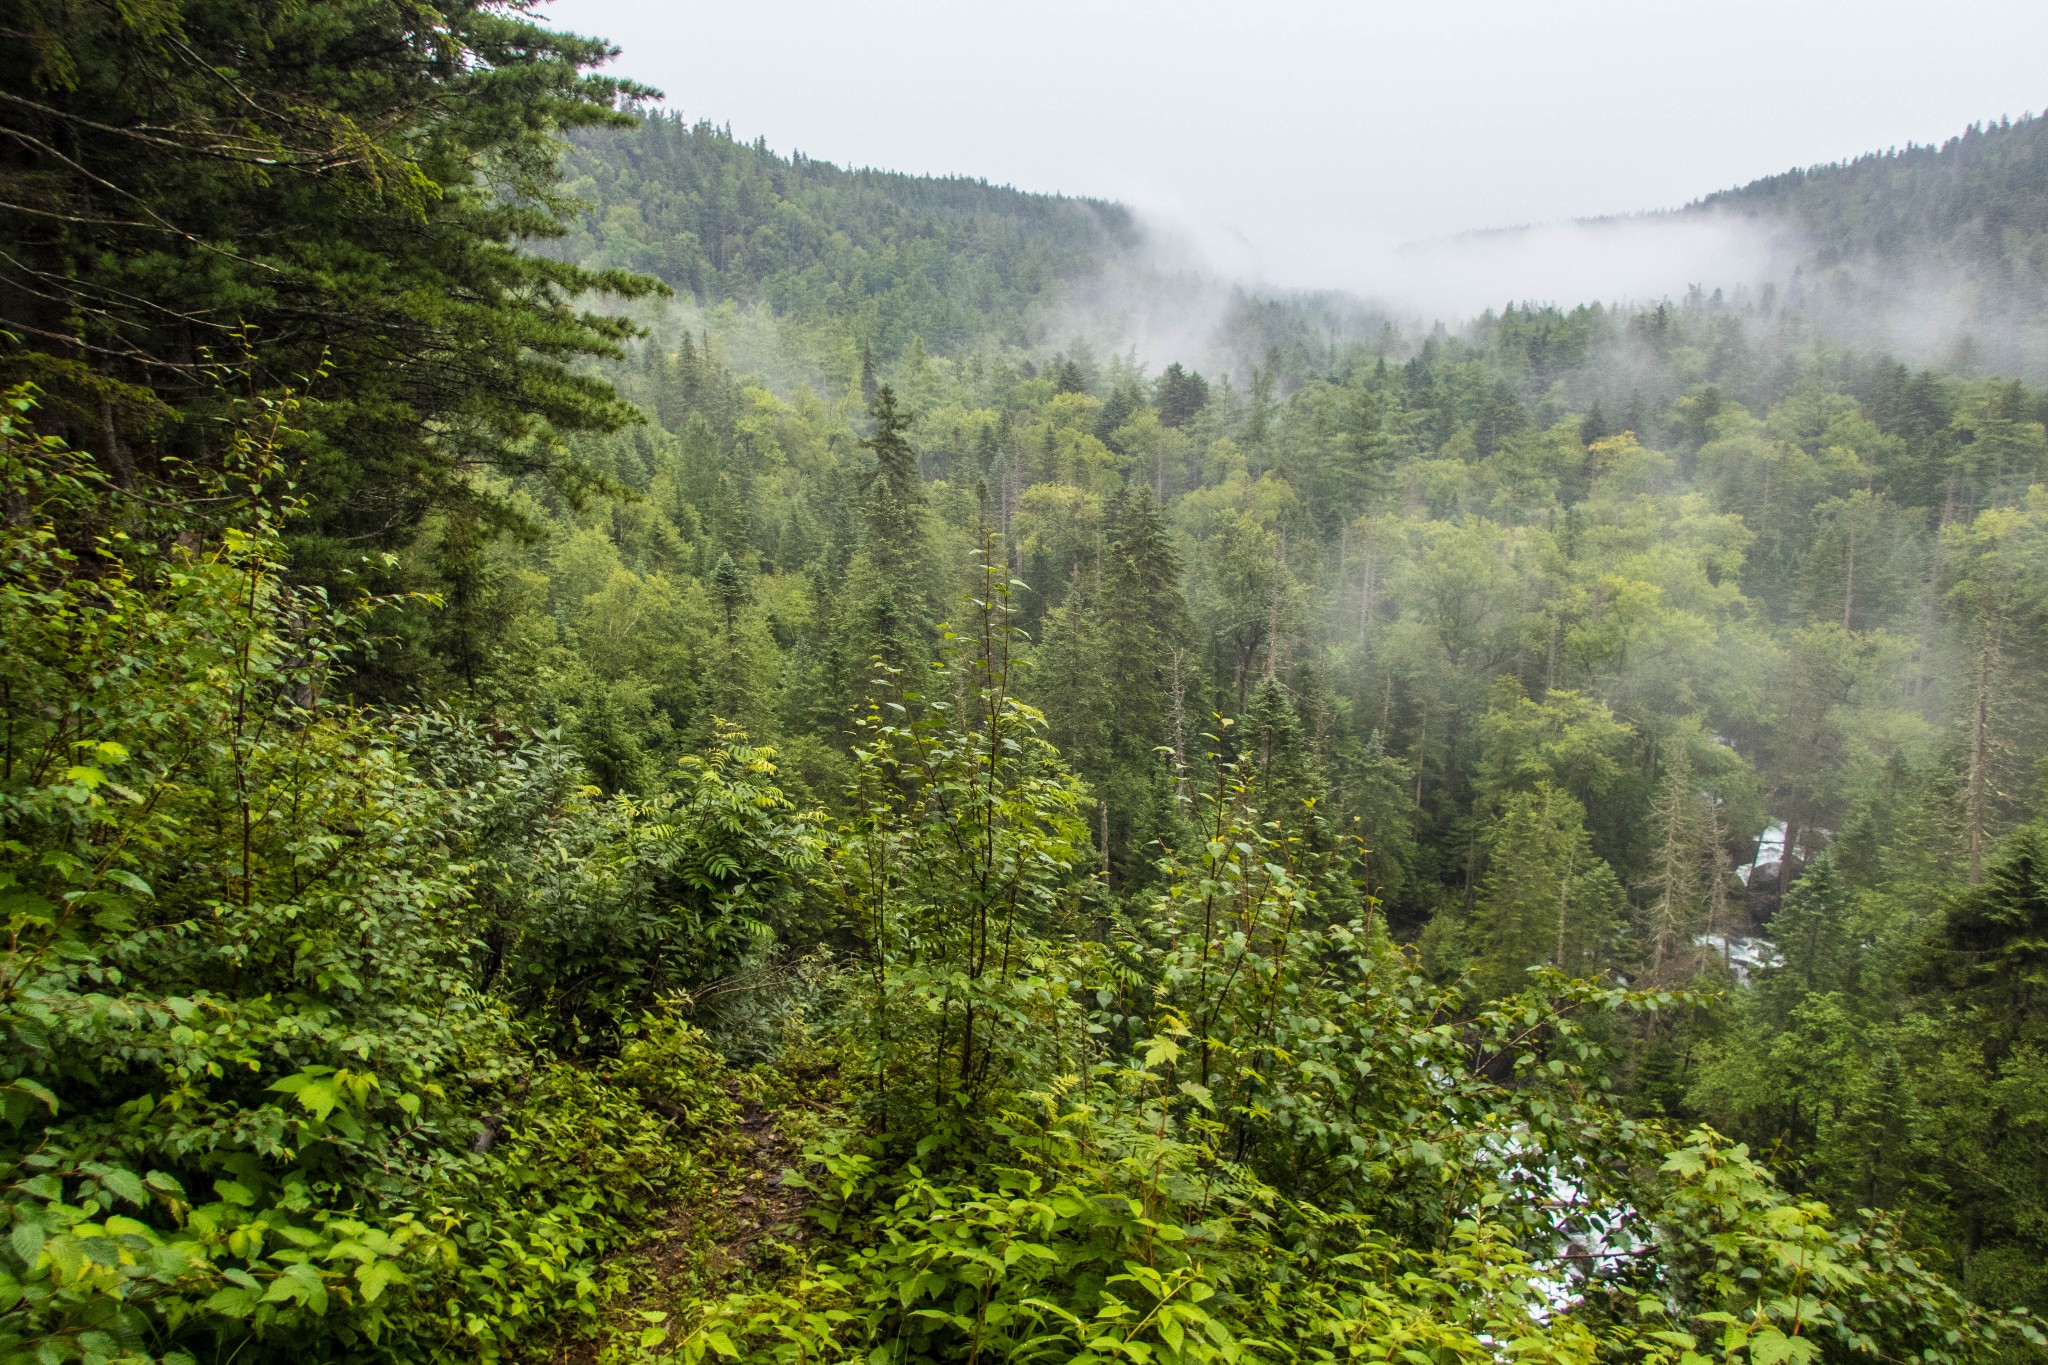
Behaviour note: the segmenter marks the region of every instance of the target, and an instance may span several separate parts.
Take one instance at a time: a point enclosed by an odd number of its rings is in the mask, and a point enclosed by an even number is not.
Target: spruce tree
[[[1111,391],[1098,412],[1093,433],[1108,448],[1120,455],[1126,453],[1115,434],[1131,417],[1143,403],[1143,395],[1133,380],[1118,384]]]
[[[1302,829],[1306,806],[1325,797],[1325,782],[1294,703],[1277,679],[1268,676],[1255,687],[1239,734],[1244,760],[1257,775],[1264,813],[1290,829]]]
[[[908,440],[909,417],[898,409],[891,386],[881,385],[870,413],[876,423],[874,432],[861,443],[873,454],[874,464],[869,473],[865,509],[865,548],[892,588],[898,586],[920,559],[925,498],[917,457]]]
[[[1177,361],[1167,367],[1156,383],[1156,403],[1162,424],[1169,427],[1183,427],[1192,422],[1209,402],[1209,387],[1200,374],[1187,370]]]
[[[1589,447],[1598,441],[1617,434],[1611,427],[1597,399],[1592,402],[1579,425],[1579,438],[1581,444]]]
[[[1652,984],[1667,985],[1686,975],[1694,955],[1693,942],[1700,921],[1700,867],[1702,799],[1696,788],[1688,747],[1681,741],[1667,745],[1666,766],[1650,808],[1650,874],[1642,886],[1647,898],[1641,913],[1645,969]]]
[[[1499,997],[1522,988],[1529,968],[1547,964],[1575,974],[1597,973],[1612,940],[1623,902],[1620,887],[1610,868],[1594,854],[1585,826],[1584,808],[1570,795],[1544,780],[1532,790],[1511,795],[1486,835],[1488,868],[1481,882],[1468,930],[1474,985],[1484,996]]]
[[[143,5],[37,5],[8,20],[0,54],[0,239],[0,388],[31,378],[46,390],[50,425],[125,479],[188,487],[218,465],[223,366],[241,391],[306,393],[288,455],[308,515],[296,529],[295,574],[324,583],[362,572],[364,549],[403,546],[435,508],[461,501],[503,523],[511,514],[464,475],[479,465],[576,489],[589,479],[556,433],[621,428],[637,414],[581,362],[616,352],[635,327],[620,313],[581,306],[592,293],[647,294],[657,283],[617,271],[591,271],[523,248],[564,233],[569,210],[555,189],[559,132],[611,122],[639,87],[590,74],[608,49],[528,18],[525,8],[477,0],[436,0],[420,6],[164,1]]]
[[[1853,936],[1851,893],[1839,873],[1832,852],[1822,852],[1792,886],[1770,923],[1769,930],[1782,964],[1773,973],[1766,991],[1787,1013],[1805,995],[1849,990],[1853,985],[1856,947]]]
[[[745,601],[745,588],[731,554],[721,554],[711,577],[710,584],[713,597],[721,609],[725,633],[729,639],[735,632],[738,611]]]
[[[871,413],[876,430],[862,442],[875,461],[866,476],[860,549],[870,577],[853,585],[860,619],[841,645],[859,650],[861,660],[877,654],[899,669],[924,658],[930,618],[929,575],[923,520],[926,503],[917,457],[908,440],[909,417],[899,409],[891,386],[880,385]]]

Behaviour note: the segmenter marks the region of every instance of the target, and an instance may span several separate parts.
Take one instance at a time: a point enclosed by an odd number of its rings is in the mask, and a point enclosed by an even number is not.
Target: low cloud
[[[1347,286],[1405,309],[1452,321],[1512,302],[1573,306],[1590,303],[1640,305],[1682,295],[1693,288],[1734,292],[1787,281],[1804,253],[1795,232],[1754,219],[1715,214],[1662,214],[1473,233],[1404,245],[1388,259],[1372,262]]]
[[[1097,350],[1135,355],[1154,369],[1173,359],[1240,376],[1274,343],[1295,342],[1312,346],[1375,340],[1390,325],[1412,342],[1440,323],[1453,330],[1485,312],[1516,305],[1644,307],[1697,290],[1762,303],[1803,316],[1821,335],[1862,348],[1887,352],[1912,363],[2048,379],[2048,335],[2031,301],[2008,298],[1966,269],[1934,259],[1905,262],[1858,259],[1818,267],[1814,249],[1797,229],[1783,221],[1713,208],[1475,232],[1400,244],[1363,232],[1274,258],[1237,235],[1158,200],[1136,203],[1137,243],[1067,290],[1046,321],[1049,341],[1084,340]],[[1284,303],[1288,316],[1271,318],[1284,337],[1245,323],[1261,302]]]

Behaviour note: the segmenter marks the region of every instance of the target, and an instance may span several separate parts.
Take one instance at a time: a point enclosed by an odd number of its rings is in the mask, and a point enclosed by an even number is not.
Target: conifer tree
[[[1702,799],[1696,788],[1688,747],[1682,740],[1666,745],[1665,769],[1650,807],[1650,874],[1642,886],[1648,897],[1641,914],[1647,975],[1652,984],[1667,985],[1686,975],[1700,916],[1700,867]]]
[[[2036,487],[2024,507],[1987,509],[1967,525],[1950,526],[1943,535],[1954,579],[1947,597],[1958,610],[1966,647],[1969,682],[1963,698],[1967,772],[1966,801],[1969,877],[1973,884],[1980,878],[1983,862],[2012,809],[2011,784],[1999,780],[2009,769],[2009,731],[2027,699],[2015,694],[2014,675],[2048,660],[2048,492]]]
[[[1186,370],[1178,361],[1167,366],[1156,384],[1156,403],[1162,425],[1175,428],[1188,426],[1209,402],[1208,384],[1199,373]]]
[[[1580,443],[1589,447],[1600,440],[1618,433],[1610,429],[1610,425],[1597,399],[1590,404],[1579,426]]]
[[[1481,883],[1468,931],[1474,984],[1484,996],[1508,995],[1521,987],[1531,966],[1548,964],[1571,973],[1596,973],[1610,946],[1621,908],[1621,889],[1611,869],[1594,854],[1584,821],[1584,809],[1573,797],[1544,780],[1533,790],[1512,794],[1487,833],[1488,868]]]
[[[1105,563],[1105,591],[1113,609],[1129,612],[1134,622],[1150,633],[1145,657],[1156,657],[1157,648],[1181,641],[1188,630],[1188,613],[1181,583],[1183,567],[1149,487],[1137,481],[1113,499],[1106,513],[1105,534],[1110,552]]]
[[[1246,764],[1257,774],[1265,814],[1291,829],[1303,828],[1305,807],[1325,797],[1325,781],[1294,703],[1278,680],[1268,675],[1255,687],[1239,734]]]
[[[1254,366],[1250,396],[1243,431],[1244,446],[1263,463],[1267,457],[1275,409],[1273,372],[1270,367]]]
[[[1787,1012],[1804,995],[1848,990],[1854,985],[1852,910],[1851,896],[1831,852],[1822,852],[1794,884],[1772,920],[1770,931],[1782,964],[1771,974],[1775,988],[1769,991]]]
[[[1135,380],[1128,380],[1115,386],[1104,401],[1095,421],[1094,434],[1108,448],[1119,455],[1127,453],[1122,447],[1116,433],[1127,422],[1143,403],[1143,396]]]
[[[736,630],[737,613],[745,601],[745,589],[737,568],[730,554],[721,554],[710,580],[712,594],[722,613],[725,633],[729,639]]]
[[[910,418],[898,409],[892,388],[881,384],[870,413],[876,424],[873,434],[861,442],[875,457],[867,486],[864,546],[889,589],[908,598],[920,596],[923,585],[915,576],[922,565],[924,491],[916,455],[907,438]]]
[[[843,592],[844,628],[835,646],[845,657],[852,697],[862,694],[870,677],[869,660],[879,657],[896,670],[917,665],[928,653],[931,613],[924,519],[926,500],[916,455],[908,440],[909,417],[898,408],[892,387],[882,384],[871,412],[876,430],[861,443],[872,453],[873,463],[866,473],[858,562],[851,566]]]
[[[1407,914],[1411,908],[1419,852],[1414,830],[1416,810],[1409,791],[1414,776],[1403,761],[1385,750],[1380,731],[1374,728],[1360,747],[1339,746],[1331,759],[1332,797],[1340,814],[1335,826],[1339,838],[1356,840],[1357,873],[1366,892],[1387,902],[1389,913]]]
[[[579,361],[616,352],[635,329],[621,314],[579,307],[593,291],[642,296],[660,286],[622,271],[592,271],[520,248],[566,230],[565,202],[553,192],[559,132],[625,120],[616,107],[646,90],[592,73],[607,46],[534,21],[523,7],[465,0],[411,6],[160,2],[142,6],[56,5],[8,19],[0,56],[0,142],[9,148],[0,179],[0,385],[33,378],[50,392],[49,419],[126,481],[203,479],[218,457],[219,367],[241,365],[241,386],[274,392],[338,373],[341,383],[316,383],[299,416],[308,434],[287,451],[309,514],[297,529],[296,574],[328,583],[360,567],[363,548],[402,546],[434,508],[463,500],[505,516],[463,472],[480,466],[577,488],[588,476],[553,433],[620,429],[637,415]]]

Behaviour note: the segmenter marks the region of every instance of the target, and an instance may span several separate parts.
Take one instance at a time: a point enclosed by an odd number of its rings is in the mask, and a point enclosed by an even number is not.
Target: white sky
[[[557,26],[609,38],[624,50],[614,70],[664,89],[670,107],[829,161],[915,172],[970,174],[1031,189],[1116,197],[1173,223],[1231,270],[1294,285],[1355,283],[1344,264],[1401,241],[1456,231],[1668,206],[1781,169],[1958,133],[1966,123],[2048,107],[2048,4],[2038,0],[1691,0],[1353,0],[1274,0],[1262,5],[1204,0],[1042,0],[1027,6],[959,0],[771,0],[690,6],[669,0],[555,0],[547,12]]]

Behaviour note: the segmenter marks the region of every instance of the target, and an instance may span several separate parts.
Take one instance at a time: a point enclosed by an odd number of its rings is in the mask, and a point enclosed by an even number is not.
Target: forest
[[[1687,211],[1788,228],[1805,244],[1803,292],[1810,310],[1826,318],[1838,334],[1857,339],[1888,333],[1920,344],[1927,312],[1947,313],[1962,329],[1946,347],[1946,368],[2016,375],[2038,384],[2048,378],[2048,174],[2048,119],[2026,112],[2019,118],[1971,126],[1939,145],[1914,145],[1769,177],[1701,199]]]
[[[1120,1362],[2039,1365],[2048,1348],[2048,580],[2048,396],[1989,342],[1931,370],[1865,347],[1816,291],[1501,306],[1468,321],[1405,320],[1341,298],[1228,291],[1212,337],[1157,358],[1075,323],[1101,280],[1144,275],[1142,230],[1120,205],[784,157],[603,73],[609,51],[507,1],[27,0],[0,9],[0,1029],[0,1361]],[[1708,201],[1825,225],[1832,251],[2039,281],[2042,121],[2023,118],[1932,147],[1776,178]],[[2048,302],[2012,287],[2000,317],[2037,328]]]

